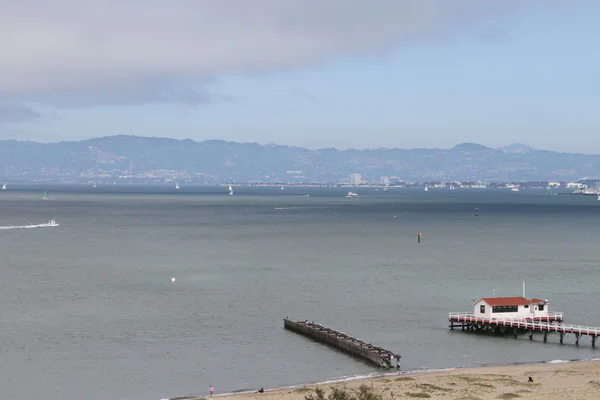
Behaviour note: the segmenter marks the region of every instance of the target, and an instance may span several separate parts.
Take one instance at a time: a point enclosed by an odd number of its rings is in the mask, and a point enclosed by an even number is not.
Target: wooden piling
[[[383,368],[400,368],[400,355],[396,354],[391,351],[373,345],[330,328],[325,327],[316,323],[308,321],[294,321],[284,317],[284,328],[330,346]]]

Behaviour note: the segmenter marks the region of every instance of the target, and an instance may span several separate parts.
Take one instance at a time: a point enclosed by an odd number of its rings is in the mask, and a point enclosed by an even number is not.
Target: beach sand
[[[362,385],[372,386],[375,391],[382,395],[382,400],[431,398],[432,399],[474,400],[501,399],[540,399],[551,400],[555,399],[566,400],[600,399],[600,362],[592,361],[589,362],[577,362],[460,369],[438,372],[427,372],[411,375],[390,376],[330,384],[309,385],[293,389],[267,390],[262,394],[257,393],[235,394],[226,396],[228,400],[305,400],[305,396],[313,392],[317,386],[326,391],[325,400],[333,387],[355,390]],[[530,375],[533,379],[533,383],[527,382]]]

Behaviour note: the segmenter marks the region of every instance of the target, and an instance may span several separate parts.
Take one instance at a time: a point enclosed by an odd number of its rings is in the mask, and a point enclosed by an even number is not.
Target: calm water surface
[[[569,336],[561,347],[552,336],[549,344],[448,331],[447,312],[472,310],[472,301],[489,295],[521,295],[521,275],[526,274],[528,295],[550,299],[552,311],[565,311],[567,321],[600,326],[596,304],[600,303],[599,285],[600,202],[591,196],[549,195],[544,191],[440,190],[359,190],[360,198],[346,200],[343,189],[295,188],[236,188],[235,196],[226,196],[226,188],[172,188],[99,187],[95,191],[89,187],[50,187],[50,201],[41,201],[41,188],[17,187],[0,194],[0,305],[0,381],[4,399],[89,400],[123,399],[142,400],[206,393],[211,383],[220,392],[262,387],[266,388],[375,372],[372,367],[282,329],[284,316],[317,321],[400,353],[404,370],[600,357],[585,337],[577,348]],[[21,229],[5,228],[45,223],[55,217],[61,227]],[[423,232],[422,244],[417,244],[416,232]],[[475,207],[480,209],[480,217],[473,217]]]

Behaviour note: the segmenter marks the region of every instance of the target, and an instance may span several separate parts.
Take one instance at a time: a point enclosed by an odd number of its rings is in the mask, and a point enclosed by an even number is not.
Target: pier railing
[[[563,312],[550,313],[546,316],[532,316],[513,318],[500,316],[491,318],[479,317],[475,316],[473,313],[465,312],[454,312],[449,314],[449,319],[459,320],[467,322],[490,321],[537,321],[562,321],[564,316]]]
[[[527,330],[551,332],[576,333],[583,335],[600,336],[600,327],[596,327],[570,324],[565,324],[557,321],[554,323],[535,321],[531,321],[524,318],[488,318],[476,317],[472,314],[466,313],[450,313],[449,318],[451,321],[460,322],[478,323],[491,325],[506,326],[515,328],[519,328]]]

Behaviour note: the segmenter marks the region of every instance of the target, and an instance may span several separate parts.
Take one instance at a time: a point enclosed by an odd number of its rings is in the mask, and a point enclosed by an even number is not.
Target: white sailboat
[[[228,189],[229,191],[228,195],[229,194],[231,197],[233,194],[233,189],[231,184],[230,184]]]
[[[93,185],[93,188],[96,188],[97,186],[97,185],[95,182]]]
[[[449,189],[451,190],[455,190],[455,186],[453,185],[451,185]]]
[[[181,189],[180,188],[178,184],[177,182],[175,188],[177,190]]]
[[[427,192],[428,190],[428,186],[425,186],[424,191]]]
[[[3,191],[7,190],[7,183],[5,183],[4,185],[3,183],[2,189]]]
[[[598,199],[600,202],[600,194],[598,194]]]
[[[42,200],[48,200],[47,191],[45,190],[43,195]]]

